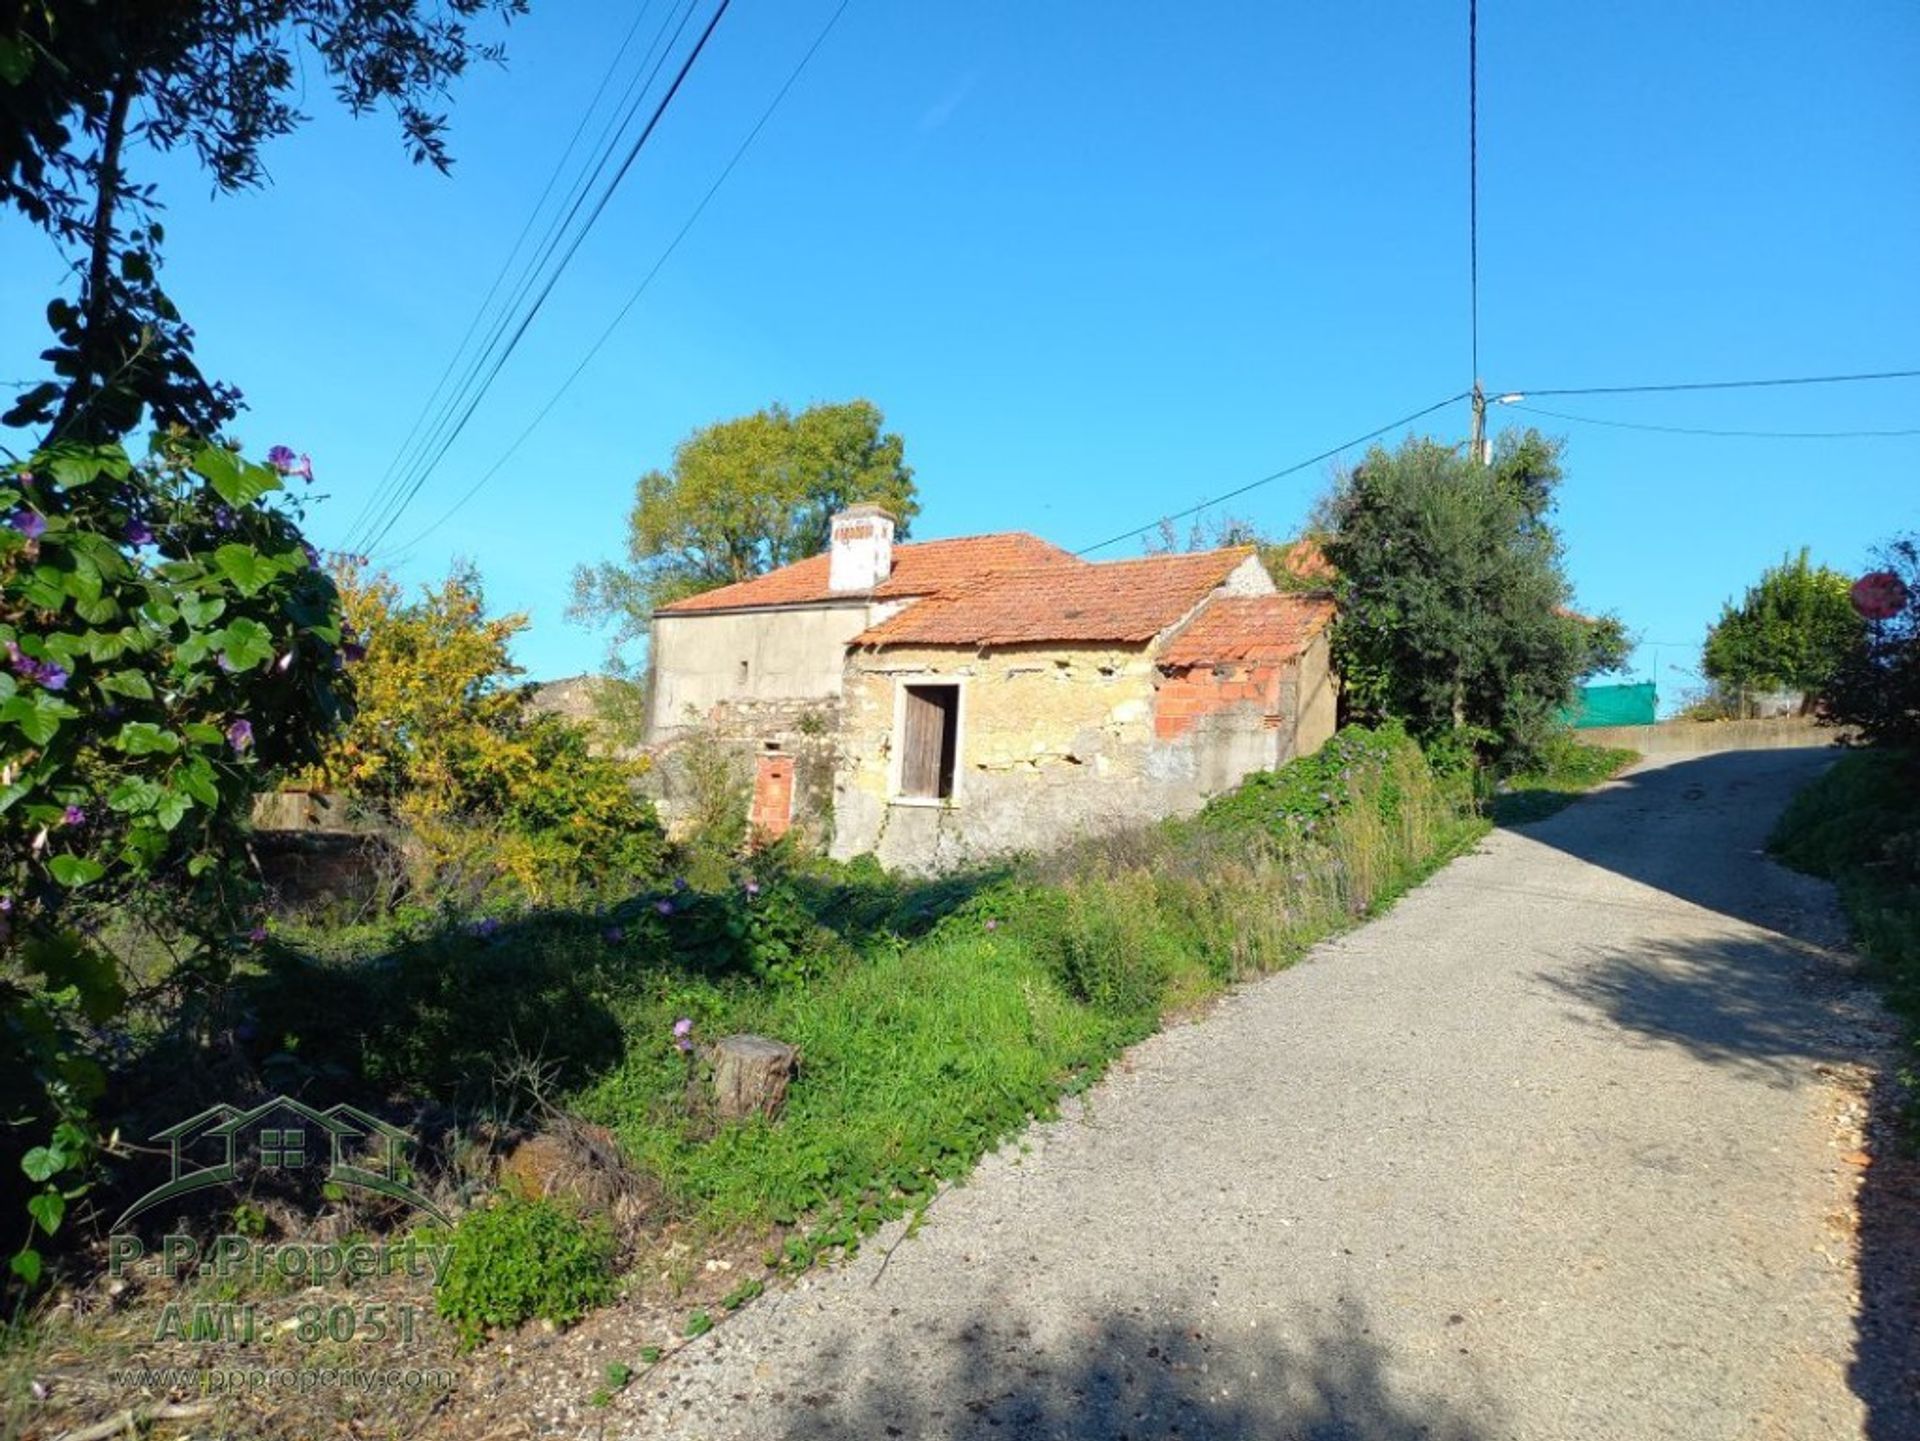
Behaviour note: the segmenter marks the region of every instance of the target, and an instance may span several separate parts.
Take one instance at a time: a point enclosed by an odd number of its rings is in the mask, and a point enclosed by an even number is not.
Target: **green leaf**
[[[22,40],[7,36],[0,36],[0,79],[12,86],[19,86],[26,78],[35,63],[32,49]],[[29,1283],[37,1279],[37,1274],[29,1279]]]
[[[46,1181],[66,1167],[67,1156],[46,1146],[35,1146],[21,1158],[21,1168],[30,1179],[37,1183]]]
[[[56,1190],[48,1190],[31,1197],[27,1204],[27,1210],[44,1231],[50,1235],[57,1231],[64,1217],[66,1206],[65,1198]]]
[[[213,556],[215,567],[243,594],[249,596],[255,595],[280,573],[280,567],[250,546],[235,541],[218,547]]]
[[[35,1286],[39,1281],[43,1272],[42,1258],[37,1251],[29,1247],[23,1249],[12,1257],[9,1264],[13,1273],[21,1278],[27,1286]]]
[[[163,793],[154,811],[163,830],[172,831],[192,808],[192,799],[182,791],[168,790]]]
[[[143,755],[159,753],[172,754],[180,749],[180,741],[177,736],[149,722],[138,721],[125,724],[113,741],[115,746],[130,755]]]
[[[211,765],[203,757],[195,756],[190,763],[181,769],[176,778],[181,788],[195,800],[209,808],[217,807],[219,800],[219,794]]]
[[[136,814],[152,811],[157,806],[161,796],[161,787],[151,780],[130,777],[119,783],[108,795],[107,802],[112,810]]]
[[[272,635],[264,625],[253,619],[243,617],[232,622],[216,638],[228,665],[235,671],[245,671],[270,661],[275,653]]]
[[[37,691],[31,697],[17,694],[0,704],[0,723],[10,723],[35,745],[44,746],[58,733],[62,721],[80,714],[75,707],[57,700],[46,691]]]
[[[68,854],[61,854],[53,857],[48,863],[48,869],[61,884],[70,888],[77,888],[97,880],[105,874],[105,866],[97,860]]]
[[[139,671],[123,669],[105,674],[98,681],[99,688],[104,691],[139,699],[152,699],[154,694],[151,684],[147,677]]]
[[[194,469],[206,479],[220,497],[231,505],[238,506],[248,504],[265,494],[281,488],[281,481],[268,467],[250,463],[231,451],[210,445],[202,448],[195,456]]]
[[[209,627],[226,609],[226,599],[216,596],[204,598],[183,600],[179,606],[179,613],[195,630]]]

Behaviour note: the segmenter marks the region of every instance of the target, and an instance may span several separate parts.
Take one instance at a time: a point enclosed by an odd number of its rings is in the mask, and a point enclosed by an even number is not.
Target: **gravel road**
[[[768,1296],[638,1381],[606,1423],[609,1437],[813,1437],[1334,1438],[1841,1438],[1869,1435],[1866,1409],[1849,1386],[1855,1327],[1830,1065],[1855,1057],[1887,1031],[1833,949],[1843,932],[1826,886],[1775,868],[1759,850],[1778,809],[1831,755],[1803,750],[1664,758],[1526,831],[1499,832],[1375,922],[1138,1047],[1071,1117],[1036,1128],[939,1201],[913,1240],[889,1232],[848,1265]]]

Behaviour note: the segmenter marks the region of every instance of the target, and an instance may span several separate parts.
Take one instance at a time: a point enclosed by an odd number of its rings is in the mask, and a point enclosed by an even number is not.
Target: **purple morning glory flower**
[[[237,752],[244,752],[252,746],[254,737],[251,722],[244,718],[239,718],[230,724],[225,733],[230,746]]]
[[[138,519],[130,519],[123,530],[123,539],[127,544],[137,547],[152,544],[155,540],[155,534],[146,523]]]
[[[289,474],[296,464],[295,452],[288,446],[280,443],[271,447],[267,453],[266,462],[270,467],[283,474]]]
[[[366,646],[356,641],[347,641],[342,644],[340,655],[345,664],[356,664],[365,659],[366,653]]]
[[[57,664],[49,663],[41,663],[36,668],[35,678],[45,688],[54,692],[64,690],[70,678],[68,672]]]
[[[309,456],[303,453],[299,458],[297,464],[290,468],[285,473],[292,476],[296,476],[310,482],[314,479],[311,460]]]
[[[268,937],[268,933],[265,927],[261,925],[256,925],[247,932],[247,939],[253,944],[258,945],[264,943]]]
[[[224,505],[214,507],[213,522],[216,529],[222,532],[228,532],[235,528],[236,522],[235,512],[230,508]]]
[[[38,512],[23,507],[11,513],[5,523],[28,540],[36,539],[43,535],[46,529],[46,521]]]
[[[79,826],[84,824],[86,820],[86,813],[84,809],[76,805],[67,805],[64,810],[62,820],[63,824],[69,826]]]
[[[672,883],[673,888],[676,892],[685,891],[687,888],[687,883],[685,879],[681,877],[675,877]]]
[[[670,916],[674,914],[674,906],[671,900],[663,899],[655,903],[654,909],[662,916]]]
[[[625,939],[624,929],[619,926],[612,926],[605,929],[603,933],[603,938],[607,944],[619,944]]]
[[[673,1036],[675,1047],[684,1053],[692,1052],[693,1047],[691,1037],[693,1022],[689,1017],[677,1019],[673,1027]]]

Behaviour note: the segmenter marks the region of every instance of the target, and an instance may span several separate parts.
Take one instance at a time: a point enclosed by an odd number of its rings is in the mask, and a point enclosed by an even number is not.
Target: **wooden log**
[[[741,1120],[758,1114],[772,1120],[777,1117],[784,1104],[788,1086],[797,1067],[798,1053],[794,1047],[760,1036],[741,1034],[722,1038],[713,1044],[711,1056],[716,1118],[722,1121]]]

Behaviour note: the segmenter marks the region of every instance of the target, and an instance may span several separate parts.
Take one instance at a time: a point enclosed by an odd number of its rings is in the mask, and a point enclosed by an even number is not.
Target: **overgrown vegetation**
[[[1523,825],[1558,812],[1588,790],[1617,774],[1640,757],[1631,749],[1593,746],[1579,742],[1571,733],[1561,732],[1541,747],[1534,765],[1500,779],[1488,803],[1491,816],[1499,826]]]
[[[514,1327],[532,1318],[568,1324],[612,1298],[614,1241],[604,1226],[584,1221],[549,1199],[521,1199],[506,1194],[494,1204],[469,1211],[453,1229],[447,1273],[435,1291],[438,1312],[454,1323],[466,1343],[475,1345],[489,1329]]]
[[[1907,1020],[1909,1057],[1905,1080],[1910,1091],[1920,1086],[1920,758],[1905,750],[1876,750],[1847,755],[1793,799],[1771,837],[1770,848],[1784,863],[1835,882],[1861,949],[1873,965],[1892,1005]]]
[[[534,707],[533,688],[519,683],[509,646],[529,623],[524,615],[490,616],[477,572],[460,566],[441,583],[409,599],[390,577],[350,563],[335,571],[359,662],[355,672],[356,715],[333,735],[308,780],[337,789],[406,831],[414,899],[470,912],[516,904],[571,904],[588,894],[623,894],[658,877],[665,849],[662,828],[639,787],[646,765],[595,752],[582,726]]]
[[[1560,537],[1550,519],[1561,471],[1561,444],[1532,431],[1502,434],[1490,466],[1429,438],[1412,438],[1394,453],[1376,446],[1322,504],[1319,522],[1340,608],[1332,639],[1346,709],[1356,720],[1400,719],[1422,743],[1468,746],[1507,770],[1532,764],[1555,730],[1577,679],[1621,666],[1629,650],[1621,623],[1609,616],[1596,620],[1573,614]]]
[[[1719,620],[1709,627],[1702,655],[1702,672],[1724,692],[1792,690],[1818,696],[1825,692],[1837,671],[1863,642],[1867,626],[1850,601],[1849,578],[1831,568],[1813,565],[1805,548],[1765,571],[1737,605],[1728,602]]]

